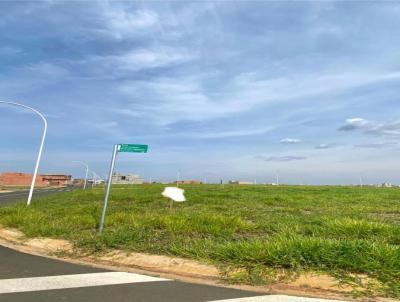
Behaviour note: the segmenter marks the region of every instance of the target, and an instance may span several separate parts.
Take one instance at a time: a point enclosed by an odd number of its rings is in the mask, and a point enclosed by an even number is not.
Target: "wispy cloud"
[[[190,134],[191,137],[200,138],[221,138],[238,137],[251,136],[264,134],[270,132],[275,128],[273,127],[266,127],[262,128],[244,129],[225,131],[210,131],[207,133],[194,133]]]
[[[364,132],[364,133],[377,135],[384,136],[382,135],[391,136],[400,136],[400,120],[379,122],[369,121],[362,118],[352,118],[346,120],[345,124],[339,128],[339,131],[352,131],[359,130]]]
[[[108,1],[101,1],[95,5],[100,15],[103,26],[98,32],[103,34],[107,34],[116,39],[128,39],[133,37],[145,29],[151,28],[158,24],[159,16],[156,10],[136,8],[129,3],[115,3]]]
[[[122,52],[103,55],[91,55],[82,60],[76,61],[71,61],[69,65],[78,65],[84,68],[86,74],[91,78],[95,77],[113,79],[117,79],[129,75],[133,72],[142,71],[155,68],[168,67],[187,62],[193,59],[195,53],[190,53],[182,48],[164,48],[160,49],[146,48],[139,49],[135,48]]]
[[[360,148],[370,148],[375,149],[392,148],[397,147],[400,145],[396,142],[380,142],[376,143],[372,143],[362,144],[355,145],[355,147]]]
[[[293,138],[284,138],[280,140],[280,143],[283,144],[298,144],[302,142],[302,140]]]
[[[260,159],[264,161],[271,162],[283,162],[298,161],[307,159],[307,157],[301,156],[292,156],[289,155],[285,156],[257,156],[256,158]]]
[[[322,143],[324,144],[320,144],[314,147],[316,149],[327,149],[334,148],[340,145],[336,144],[337,143]]]

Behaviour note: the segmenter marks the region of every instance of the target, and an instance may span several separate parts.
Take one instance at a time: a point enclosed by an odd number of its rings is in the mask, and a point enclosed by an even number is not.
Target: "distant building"
[[[32,181],[33,175],[26,173],[8,172],[0,174],[0,185],[5,186],[30,186]],[[52,186],[65,186],[71,184],[71,175],[55,174],[46,174],[42,175],[37,175],[35,183],[35,186],[41,187]]]
[[[115,184],[143,184],[144,181],[143,180],[139,175],[135,174],[130,174],[122,175],[124,174],[115,173],[112,177],[112,183]]]
[[[83,186],[84,184],[84,179],[79,179],[75,178],[77,179],[73,179],[72,184],[75,186]]]
[[[181,181],[176,181],[173,183],[182,184],[202,184],[202,182],[197,180],[179,180]]]
[[[39,176],[43,179],[41,180],[46,183],[47,181],[47,186],[65,186],[71,184],[71,175],[53,174],[44,174],[46,175],[41,175]]]
[[[241,181],[231,180],[230,179],[229,184],[245,185],[251,185],[255,183],[248,181]]]
[[[388,187],[386,188],[392,187],[392,184],[390,183],[385,183],[387,182],[383,183],[382,182],[381,187]]]

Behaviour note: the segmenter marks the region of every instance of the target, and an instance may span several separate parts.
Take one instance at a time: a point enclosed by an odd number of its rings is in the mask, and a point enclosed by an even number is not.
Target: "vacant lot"
[[[326,272],[348,283],[363,283],[372,293],[395,297],[400,297],[400,190],[396,188],[323,187],[257,186],[230,186],[208,185],[184,186],[188,202],[174,205],[172,212],[167,200],[160,195],[163,185],[139,185],[135,186],[113,186],[104,235],[100,237],[96,235],[95,229],[99,221],[105,188],[99,187],[92,190],[63,193],[33,201],[32,206],[19,205],[0,209],[0,224],[21,229],[29,236],[42,236],[68,239],[88,252],[100,252],[114,248],[143,252],[181,256],[213,263],[219,266],[229,281],[261,284],[299,272],[310,271]]]

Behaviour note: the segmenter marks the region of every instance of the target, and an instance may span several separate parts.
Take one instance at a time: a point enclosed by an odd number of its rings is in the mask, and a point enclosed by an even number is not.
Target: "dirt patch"
[[[67,241],[65,240],[54,239],[46,238],[33,238],[35,239],[30,239],[24,242],[24,244],[33,248],[41,249],[52,253],[62,252],[71,253],[73,249],[73,245]]]
[[[46,238],[39,238],[27,239],[24,234],[20,231],[16,229],[8,229],[0,227],[0,238],[9,242],[21,244],[28,247],[48,253],[67,252],[72,252],[73,248],[72,244],[65,240]]]
[[[339,284],[338,280],[328,275],[323,274],[311,273],[305,273],[301,275],[296,279],[287,285],[291,286],[307,288],[311,288],[327,290],[340,291],[349,293],[355,290],[350,286],[346,286]]]
[[[74,250],[72,244],[65,240],[45,238],[39,238],[27,239],[23,233],[15,229],[8,229],[0,227],[0,244],[28,253],[62,260],[75,263],[83,264],[117,270],[148,274],[195,283],[205,284],[228,287],[254,291],[262,293],[277,294],[284,294],[313,297],[350,300],[350,292],[354,289],[349,286],[341,286],[336,279],[325,274],[311,273],[304,273],[293,281],[277,283],[265,286],[229,285],[223,284],[218,269],[213,266],[182,258],[140,253],[131,253],[124,251],[116,250],[103,255],[94,256],[81,253],[77,250]],[[389,302],[400,301],[389,299],[377,298],[375,299],[362,299],[357,301],[374,301]]]
[[[16,229],[6,228],[8,229],[0,227],[0,238],[1,238],[8,241],[15,242],[19,242],[23,239],[25,235],[20,231]]]
[[[218,279],[220,274],[218,270],[214,266],[203,264],[193,261],[181,258],[158,255],[152,255],[140,253],[129,253],[117,250],[95,258],[107,263],[125,266],[136,267],[147,270],[188,276],[192,277],[211,278]]]

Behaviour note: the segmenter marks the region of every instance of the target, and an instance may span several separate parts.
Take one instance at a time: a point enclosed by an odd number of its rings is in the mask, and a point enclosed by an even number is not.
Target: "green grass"
[[[29,208],[22,204],[0,209],[0,224],[21,229],[28,236],[44,236],[71,240],[79,247],[91,253],[100,253],[109,249],[123,249],[132,251],[181,256],[215,264],[224,272],[228,281],[261,284],[281,278],[283,271],[287,277],[304,271],[318,271],[330,274],[347,283],[360,284],[357,275],[365,275],[378,282],[365,285],[368,294],[395,297],[400,297],[400,189],[396,188],[281,186],[234,186],[204,185],[182,186],[186,191],[187,202],[174,205],[173,211],[168,210],[169,202],[161,196],[162,185],[113,186],[104,235],[98,236],[95,230],[100,217],[104,191],[101,187],[92,190],[63,193],[35,200]]]

